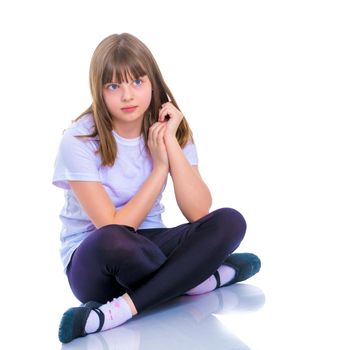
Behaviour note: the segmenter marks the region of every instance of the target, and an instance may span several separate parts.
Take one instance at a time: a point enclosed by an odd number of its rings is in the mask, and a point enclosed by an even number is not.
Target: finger
[[[159,131],[162,127],[162,124],[158,122],[156,123],[155,123],[150,135],[153,142],[157,142],[157,139]]]
[[[161,127],[159,129],[159,134],[160,134],[164,135],[166,128],[166,123],[163,123]]]
[[[149,129],[153,129],[157,127],[157,125],[161,124],[158,122],[156,122],[152,124]]]
[[[169,114],[167,106],[166,106],[162,108],[159,113],[159,121],[162,121],[160,122],[164,121],[165,117],[166,114],[167,116],[168,112]]]
[[[170,114],[166,112],[167,113],[164,113],[161,117],[160,115],[159,120],[163,125],[164,123],[164,122],[168,121],[171,117],[171,115]],[[168,119],[165,118],[168,116]]]
[[[149,129],[149,131],[151,134],[160,127],[161,123],[159,122],[155,122]]]
[[[166,125],[164,124],[157,130],[157,134],[156,138],[158,145],[159,143],[163,144],[164,140],[164,136],[166,128]]]
[[[153,133],[157,134],[162,127],[163,127],[164,123],[158,122],[157,122],[153,130]]]
[[[157,130],[159,127],[160,123],[157,122],[155,123],[149,128],[149,132],[148,137],[149,141],[153,143],[155,142],[155,136],[157,132]]]

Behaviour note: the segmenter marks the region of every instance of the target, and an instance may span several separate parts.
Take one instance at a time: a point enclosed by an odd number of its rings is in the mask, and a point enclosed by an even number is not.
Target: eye
[[[139,86],[142,84],[142,80],[138,79],[135,79],[134,82],[136,82],[136,85]]]
[[[113,83],[112,84],[108,84],[107,87],[107,89],[111,91],[115,91],[117,89],[118,85]]]

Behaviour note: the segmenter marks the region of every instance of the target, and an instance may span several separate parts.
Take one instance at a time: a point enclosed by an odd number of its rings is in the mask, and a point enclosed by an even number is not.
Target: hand
[[[169,162],[166,148],[164,140],[164,136],[166,128],[166,124],[164,123],[156,122],[149,128],[148,141],[147,143],[153,160],[153,168],[160,166],[164,167],[165,166],[169,168]]]
[[[171,102],[167,102],[163,104],[162,103],[162,107],[159,112],[159,121],[166,124],[165,137],[171,136],[176,137],[176,132],[184,116],[183,115]],[[165,119],[166,114],[167,115],[169,116],[169,120],[167,122]]]

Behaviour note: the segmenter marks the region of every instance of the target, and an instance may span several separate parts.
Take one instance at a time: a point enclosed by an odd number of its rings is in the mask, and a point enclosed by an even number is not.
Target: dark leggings
[[[204,281],[214,273],[230,253],[238,247],[244,236],[246,229],[246,223],[242,215],[237,211],[231,208],[220,208],[192,223],[187,223],[171,228],[156,228],[135,230],[129,226],[113,224],[99,228],[87,237],[75,251],[67,270],[68,279],[74,295],[82,302],[92,300],[104,303],[127,292],[139,313],[146,309],[167,301],[183,294]]]

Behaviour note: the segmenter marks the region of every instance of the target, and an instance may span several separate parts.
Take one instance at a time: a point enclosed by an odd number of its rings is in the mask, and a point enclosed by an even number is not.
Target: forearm
[[[155,202],[162,190],[166,180],[168,173],[168,168],[154,168],[151,173],[140,189],[132,198],[126,205],[116,212],[114,222],[118,224],[131,226],[137,229],[141,224],[145,218],[152,208]]]
[[[180,209],[189,222],[192,222],[202,217],[208,213],[212,203],[212,198],[209,190],[205,183],[194,170],[186,158],[176,138],[174,137],[167,137],[165,140],[170,168],[170,173],[173,181],[176,200]]]

